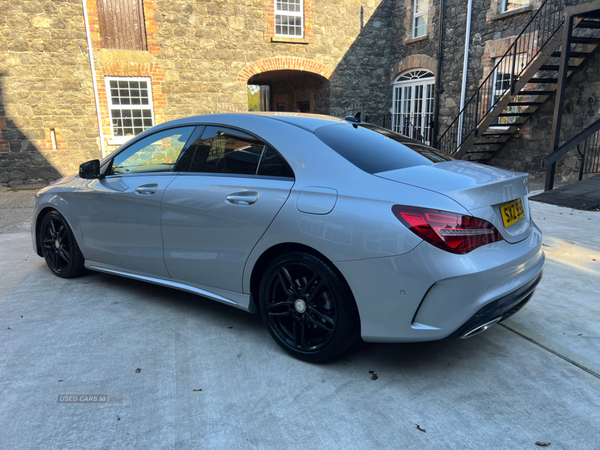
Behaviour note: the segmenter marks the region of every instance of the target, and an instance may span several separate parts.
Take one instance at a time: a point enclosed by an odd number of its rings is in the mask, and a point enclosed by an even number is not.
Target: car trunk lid
[[[510,243],[516,243],[526,238],[531,232],[531,219],[527,197],[528,189],[528,173],[519,173],[465,161],[448,161],[430,165],[422,165],[375,174],[376,176],[393,181],[433,191],[444,195],[459,203],[474,216],[488,221],[496,227],[506,241]],[[503,207],[518,199],[521,199],[524,215],[521,219],[506,226],[503,220]]]

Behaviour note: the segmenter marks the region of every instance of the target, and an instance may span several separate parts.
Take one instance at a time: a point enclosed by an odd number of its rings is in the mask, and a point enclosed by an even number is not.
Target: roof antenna
[[[343,119],[349,122],[351,122],[355,127],[359,126],[356,124],[360,123],[361,119],[361,112],[359,111],[353,116],[348,116]]]

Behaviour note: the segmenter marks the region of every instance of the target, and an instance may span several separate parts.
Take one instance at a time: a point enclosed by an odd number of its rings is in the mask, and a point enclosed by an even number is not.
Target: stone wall
[[[286,103],[291,111],[299,101],[313,101],[315,111],[343,116],[361,110],[365,116],[382,117],[391,110],[393,80],[403,72],[421,67],[437,74],[440,0],[429,0],[427,36],[411,39],[413,0],[306,0],[304,36],[297,38],[274,37],[273,0],[144,0],[147,51],[130,51],[101,48],[96,0],[86,0],[104,141],[100,142],[81,0],[13,0],[0,2],[0,186],[49,180],[74,172],[81,162],[112,152],[124,141],[112,139],[108,100],[104,80],[106,76],[142,76],[151,79],[155,123],[190,115],[247,109],[247,84],[252,77],[266,74],[275,94],[287,85]],[[493,51],[518,34],[540,3],[516,12],[499,13],[499,0],[474,0],[467,79],[467,100],[490,70]],[[466,1],[445,0],[440,107],[440,134],[459,113],[466,21]],[[539,172],[539,164],[548,149],[553,105],[551,98],[521,130],[520,134],[505,145],[491,163],[518,170]],[[562,139],[567,139],[598,116],[600,85],[597,76],[600,60],[596,55],[568,81]],[[561,179],[573,178],[575,160],[566,158],[559,169]]]
[[[76,171],[80,162],[90,159],[98,145],[98,135],[95,120],[90,68],[87,54],[82,7],[80,1],[30,1],[13,0],[0,2],[0,185],[14,185],[26,182],[33,183],[59,178],[62,174]]]
[[[491,71],[493,58],[501,56],[504,44],[510,44],[525,26],[540,5],[541,1],[533,1],[530,7],[506,13],[500,13],[500,0],[474,0],[473,4],[467,76],[467,102],[479,85]],[[440,136],[460,112],[461,88],[466,28],[467,2],[460,0],[446,0],[442,53],[442,71],[440,101]],[[519,171],[531,172],[533,178],[543,178],[545,173],[541,168],[541,161],[549,152],[555,95],[552,95],[491,160],[490,164]],[[600,55],[596,54],[584,66],[579,68],[568,81],[561,134],[561,143],[567,140],[599,117],[600,107],[598,100],[600,93]],[[427,38],[413,43],[409,41],[396,46],[392,66],[392,79],[400,73],[411,68],[428,68],[420,55],[427,55],[436,59],[438,40],[437,22],[433,26],[434,32],[429,32]],[[578,169],[576,156],[572,152],[558,163],[556,182],[568,182],[577,180]],[[403,28],[406,11],[406,0],[397,0],[395,15],[396,30],[399,35],[395,40],[405,39],[408,31]],[[433,21],[439,20],[439,13],[436,9]]]
[[[530,173],[534,179],[544,179],[546,173],[541,170],[541,162],[550,152],[552,123],[554,111],[555,95],[553,94],[529,119],[521,128],[518,134],[512,137],[491,160],[492,165]],[[596,53],[569,78],[566,90],[563,111],[560,144],[565,142],[600,118],[600,54]],[[577,151],[573,150],[559,161],[556,168],[555,183],[560,184],[569,183],[578,180],[579,166]]]
[[[47,181],[75,172],[82,161],[101,157],[102,146],[107,155],[122,142],[111,137],[109,108],[104,81],[105,76],[142,76],[151,78],[155,123],[195,114],[247,109],[247,80],[241,73],[255,70],[258,61],[302,61],[295,66],[268,67],[264,70],[299,70],[324,76],[328,84],[325,89],[318,89],[316,101],[321,112],[335,112],[358,105],[372,114],[388,112],[392,103],[389,79],[393,37],[393,0],[305,1],[305,34],[301,39],[277,38],[273,35],[273,0],[169,0],[143,1],[148,51],[127,51],[101,48],[96,0],[86,0],[104,141],[100,141],[81,0],[12,0],[0,3],[0,185]]]

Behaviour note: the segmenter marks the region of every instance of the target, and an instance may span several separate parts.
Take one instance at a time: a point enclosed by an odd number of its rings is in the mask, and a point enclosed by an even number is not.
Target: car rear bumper
[[[538,284],[539,284],[542,278],[541,272],[534,280],[522,287],[504,296],[485,305],[462,326],[446,339],[466,338],[474,336],[487,329],[494,324],[503,321],[516,313],[527,304],[532,297]]]
[[[541,277],[545,257],[541,247],[541,232],[534,226],[529,238],[513,245],[503,241],[482,247],[466,255],[454,255],[423,243],[408,254],[393,257],[336,263],[353,290],[359,311],[361,322],[361,335],[365,341],[378,342],[412,342],[436,340],[463,336],[479,326],[497,318],[501,320],[513,314],[528,301]]]

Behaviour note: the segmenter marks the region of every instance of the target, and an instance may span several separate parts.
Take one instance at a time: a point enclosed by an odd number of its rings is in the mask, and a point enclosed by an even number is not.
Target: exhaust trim
[[[461,336],[459,337],[462,339],[466,339],[472,337],[485,331],[490,328],[497,323],[502,319],[502,315],[484,324],[480,325],[469,331]]]

